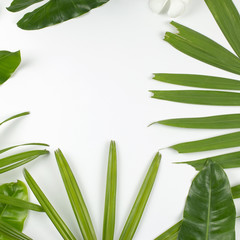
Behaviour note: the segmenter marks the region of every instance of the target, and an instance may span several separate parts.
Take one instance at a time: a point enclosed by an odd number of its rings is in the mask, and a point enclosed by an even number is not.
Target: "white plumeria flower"
[[[186,6],[190,0],[149,0],[149,4],[150,8],[153,12],[160,13],[166,5],[167,4],[169,3],[168,15],[173,18],[180,16],[185,10]]]

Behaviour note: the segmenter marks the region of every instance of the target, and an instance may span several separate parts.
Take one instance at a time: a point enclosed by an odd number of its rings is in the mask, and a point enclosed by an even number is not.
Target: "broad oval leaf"
[[[222,168],[217,164],[209,160],[206,165],[193,180],[186,202],[183,217],[183,221],[178,236],[178,240],[194,239],[209,240],[225,239],[226,240],[235,240],[235,224],[236,212],[230,187],[228,179]]]
[[[0,84],[2,84],[9,79],[11,75],[12,75],[19,65],[21,61],[21,58],[20,51],[14,52],[4,51],[0,51]]]
[[[49,0],[47,3],[33,11],[24,15],[24,17],[16,24],[21,28],[27,30],[34,30],[44,28],[52,25],[57,24],[82,15],[90,11],[90,10],[99,7],[110,0],[70,0],[72,1],[66,0]]]
[[[36,3],[43,1],[44,0],[23,0],[25,1],[21,0],[13,0],[11,4],[7,9],[8,10],[12,12],[15,12],[20,11]]]
[[[240,90],[240,81],[232,79],[203,75],[183,74],[179,74],[159,73],[155,73],[153,79],[158,80],[158,81],[172,84],[190,87],[204,88],[211,89],[234,90]]]
[[[232,92],[215,91],[195,90],[181,90],[159,91],[155,90],[157,91],[149,91],[153,93],[153,94],[152,98],[169,101],[192,104],[209,105],[230,106],[240,106],[240,93]]]

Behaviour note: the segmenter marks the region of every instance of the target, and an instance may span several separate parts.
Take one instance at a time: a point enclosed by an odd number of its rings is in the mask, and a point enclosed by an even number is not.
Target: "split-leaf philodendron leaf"
[[[11,4],[7,9],[12,12],[15,12],[20,11],[36,3],[43,1],[44,0],[23,0],[25,1],[21,0],[13,0]]]

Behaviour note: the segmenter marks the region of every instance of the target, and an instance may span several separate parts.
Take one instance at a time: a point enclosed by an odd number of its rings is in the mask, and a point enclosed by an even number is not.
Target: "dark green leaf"
[[[25,116],[30,114],[30,112],[24,112],[19,114],[18,114],[10,117],[1,122],[0,125],[1,125],[9,121],[20,117]]]
[[[235,226],[236,212],[230,187],[228,179],[222,168],[217,164],[209,160],[206,165],[195,178],[192,183],[186,202],[183,217],[183,221],[178,236],[178,240],[195,239],[207,240],[222,239],[235,240]]]
[[[196,141],[187,142],[174,145],[170,147],[170,148],[174,149],[180,153],[185,153],[198,152],[212,150],[227,148],[236,147],[240,146],[240,132],[236,132],[228,134],[227,134],[209,138],[204,139]]]
[[[9,79],[12,74],[16,69],[19,65],[21,61],[21,58],[20,51],[14,52],[4,51],[0,51],[0,84],[2,84],[7,80]]]
[[[176,27],[179,32],[178,34],[172,34],[174,33],[167,32],[164,40],[171,44],[174,47],[180,51],[190,56],[206,63],[222,69],[233,73],[240,74],[240,59],[229,51],[223,47],[212,40],[201,34],[193,30],[175,22],[171,22],[172,25]]]
[[[52,222],[63,238],[65,240],[76,240],[76,239],[67,226],[61,218],[53,207],[40,188],[30,174],[25,168],[24,171],[24,176],[29,186],[37,199]]]
[[[68,164],[65,158],[60,149],[59,148],[56,152],[55,150],[55,155],[61,175],[70,201],[75,215],[84,239],[88,239],[95,240],[97,239],[96,236],[91,219],[89,214],[85,203],[78,185],[69,165]]]
[[[66,0],[49,0],[47,3],[33,11],[24,15],[24,17],[16,24],[21,28],[27,30],[34,30],[44,28],[56,24],[63,22],[68,20],[82,15],[90,11],[90,10],[99,7],[110,0],[71,0],[73,1]]]
[[[230,92],[216,91],[194,90],[171,90],[169,91],[149,91],[153,93],[153,94],[152,98],[176,102],[192,104],[210,105],[229,106],[240,106],[240,93]]]
[[[115,219],[116,197],[117,183],[117,162],[116,149],[116,145],[114,141],[111,141],[109,152],[108,166],[107,177],[106,189],[105,200],[104,221],[103,226],[103,235],[102,239],[105,240],[112,240],[114,239]]]
[[[235,199],[240,198],[240,185],[237,185],[231,188],[231,189],[233,197],[233,199]]]
[[[228,114],[224,115],[221,115],[205,117],[195,118],[182,118],[172,119],[162,120],[154,123],[156,123],[175,127],[188,128],[212,129],[223,129],[240,128],[240,114]]]
[[[133,237],[139,223],[150,194],[154,183],[155,181],[159,166],[161,158],[161,154],[157,153],[154,158],[145,178],[137,197],[133,206],[126,222],[123,230],[119,239],[120,240],[131,240]]]
[[[205,0],[206,3],[212,14],[229,43],[232,47],[238,56],[240,57],[240,27],[239,29],[240,23],[240,16],[238,11],[232,1],[233,0],[223,0],[219,1],[211,0]]]
[[[213,89],[234,90],[240,90],[240,81],[232,79],[210,76],[202,75],[182,74],[177,74],[159,73],[155,73],[153,79],[154,79],[162,82],[179,85],[184,86],[202,88]]]
[[[43,1],[44,0],[23,0],[25,1],[21,0],[13,0],[11,4],[7,9],[12,12],[15,12],[20,11],[36,3]]]

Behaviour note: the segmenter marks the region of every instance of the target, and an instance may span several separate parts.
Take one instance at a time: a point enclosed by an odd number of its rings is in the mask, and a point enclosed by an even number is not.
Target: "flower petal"
[[[149,6],[152,11],[156,13],[160,13],[163,9],[169,0],[149,0]]]
[[[182,15],[185,9],[185,3],[181,0],[171,0],[171,3],[168,11],[168,15],[173,18],[175,18],[181,15],[181,13]]]

